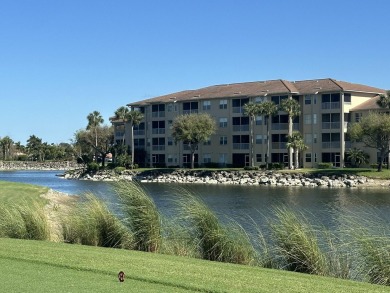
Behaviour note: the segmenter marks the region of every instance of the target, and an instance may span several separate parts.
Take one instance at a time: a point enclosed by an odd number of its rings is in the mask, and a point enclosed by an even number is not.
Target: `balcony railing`
[[[153,151],[164,151],[165,149],[165,145],[153,145],[152,148]]]
[[[165,128],[153,128],[152,130],[152,134],[165,134]]]
[[[288,130],[288,123],[272,123],[271,128],[273,130]],[[293,130],[299,130],[299,123],[293,123]]]
[[[249,131],[249,125],[233,125],[233,131]]]
[[[322,129],[340,129],[340,122],[322,122]]]
[[[245,149],[245,150],[249,149],[249,143],[233,143],[233,149]]]
[[[326,149],[335,148],[340,148],[340,141],[335,141],[333,142],[322,142],[322,148]]]
[[[234,113],[243,113],[243,107],[232,107],[233,114]]]
[[[183,114],[186,114],[184,115],[189,114],[194,114],[198,113],[198,109],[194,109],[192,110],[183,110]]]
[[[272,142],[272,149],[284,149],[288,148],[286,146],[286,142]]]
[[[340,109],[340,102],[325,102],[321,103],[321,105],[322,109]]]
[[[145,130],[134,130],[134,135],[145,135]]]
[[[152,117],[165,117],[165,111],[154,111],[156,112],[152,112]]]

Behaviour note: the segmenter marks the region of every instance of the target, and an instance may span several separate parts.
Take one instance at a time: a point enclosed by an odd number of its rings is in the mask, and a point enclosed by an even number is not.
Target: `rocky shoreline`
[[[24,170],[68,170],[79,169],[80,165],[75,162],[70,161],[56,162],[44,162],[24,161],[0,161],[0,171]]]
[[[112,171],[101,171],[95,174],[83,174],[82,170],[75,170],[64,174],[64,179],[72,179],[98,181],[132,180],[144,183],[150,183],[154,182],[161,183],[194,184],[216,184],[257,186],[255,185],[279,186],[324,187],[390,187],[390,180],[376,180],[361,176],[355,176],[346,174],[340,175],[310,174],[267,171],[229,171],[221,170],[217,171],[199,170],[191,170],[179,169],[174,171],[156,170],[151,170],[143,172],[139,172],[132,170],[126,170],[117,175]]]

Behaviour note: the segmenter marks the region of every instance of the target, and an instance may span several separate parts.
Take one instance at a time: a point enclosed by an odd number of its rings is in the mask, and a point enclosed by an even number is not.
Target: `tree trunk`
[[[269,122],[269,118],[268,116],[265,120],[267,124],[267,146],[265,162],[266,164],[266,169],[268,170],[269,157],[270,153],[270,138],[269,140],[270,132]]]
[[[299,167],[299,153],[298,149],[295,149],[295,169],[298,169]]]
[[[134,137],[133,124],[131,124],[131,169],[133,169],[134,163]]]
[[[194,154],[195,156],[195,151],[193,150],[191,150],[191,169],[194,169],[194,156],[195,158]]]
[[[251,167],[254,167],[254,145],[253,122],[254,118],[250,117],[250,145],[251,151],[250,149],[251,153],[250,155],[251,159]]]
[[[288,151],[288,156],[289,164],[288,162],[289,168],[290,169],[294,169],[293,162],[293,148],[289,148]],[[288,128],[289,126],[288,132],[288,134],[291,138],[292,134],[293,125],[292,121],[292,117],[293,116],[289,115],[289,119]]]

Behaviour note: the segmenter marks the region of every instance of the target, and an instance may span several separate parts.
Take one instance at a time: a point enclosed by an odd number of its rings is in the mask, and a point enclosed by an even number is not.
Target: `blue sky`
[[[279,0],[270,1],[196,0],[135,1],[129,0],[102,1],[79,0],[56,1],[48,0],[0,0],[0,137],[8,136],[25,144],[30,135],[35,135],[50,143],[70,142],[75,131],[87,125],[86,115],[95,110],[100,111],[107,122],[117,108],[131,102],[186,89],[193,89],[217,84],[275,79],[298,80],[330,77],[340,80],[390,89],[390,23],[388,19],[390,0],[303,0],[299,1]]]

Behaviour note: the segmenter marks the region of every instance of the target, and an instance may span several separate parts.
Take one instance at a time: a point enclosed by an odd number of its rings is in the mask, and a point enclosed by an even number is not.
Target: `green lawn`
[[[328,278],[276,270],[272,270],[240,265],[212,262],[188,258],[132,251],[37,241],[5,239],[0,239],[0,283],[2,292],[189,292],[193,291],[208,292],[390,292],[390,288],[345,280]],[[117,281],[117,274],[121,269],[126,273],[126,280],[122,284]]]
[[[16,204],[21,202],[25,202],[30,203],[34,201],[42,202],[43,205],[47,201],[39,196],[48,192],[48,188],[44,187],[27,184],[2,181],[0,181],[0,204]]]

